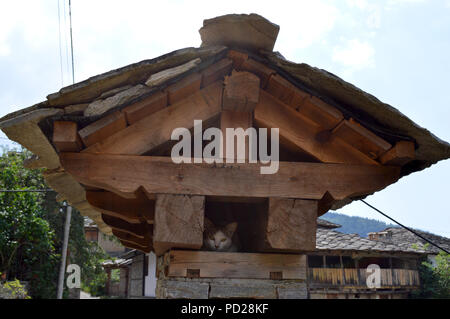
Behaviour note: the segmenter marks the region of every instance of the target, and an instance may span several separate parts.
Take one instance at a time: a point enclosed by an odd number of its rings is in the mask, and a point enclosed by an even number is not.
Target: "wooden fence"
[[[309,268],[309,281],[313,284],[326,284],[334,286],[344,285],[347,286],[362,286],[367,287],[366,282],[367,276],[371,274],[364,269],[353,269],[347,268],[343,269],[337,268]],[[420,282],[419,275],[417,270],[400,269],[380,269],[381,281],[381,288],[415,286],[419,286]]]

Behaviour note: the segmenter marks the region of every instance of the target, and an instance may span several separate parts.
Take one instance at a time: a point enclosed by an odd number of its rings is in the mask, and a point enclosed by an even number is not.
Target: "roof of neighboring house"
[[[120,259],[111,260],[107,260],[102,263],[102,266],[105,268],[118,268],[130,265],[132,262],[132,260],[131,259],[127,259],[119,258]]]
[[[271,51],[278,33],[279,27],[256,14],[249,15],[229,15],[204,21],[204,25],[200,32],[203,42],[201,48],[188,48],[175,51],[156,58],[133,64],[92,77],[84,81],[63,88],[58,92],[48,95],[45,101],[10,114],[0,119],[0,127],[9,138],[21,144],[36,155],[37,159],[29,163],[29,168],[45,167],[49,170],[45,176],[47,183],[65,199],[85,216],[89,216],[98,226],[101,231],[110,234],[111,230],[102,220],[100,214],[87,202],[85,188],[68,173],[61,169],[60,159],[52,141],[53,122],[59,120],[76,122],[80,129],[134,102],[139,101],[196,72],[200,72],[225,57],[230,49],[238,49],[244,52],[248,52],[248,56],[274,70],[296,87],[334,107],[342,113],[346,119],[354,119],[359,123],[393,145],[399,141],[413,141],[416,147],[415,159],[401,168],[401,177],[414,172],[422,170],[439,161],[450,157],[450,144],[433,135],[430,131],[419,126],[396,109],[327,71],[301,63],[296,63],[286,60],[280,53]],[[332,208],[336,209],[349,203],[356,198],[351,198],[336,202]],[[165,75],[161,78],[161,71],[167,71]]]
[[[418,246],[417,250],[410,245],[402,245],[367,239],[362,237],[357,234],[346,234],[328,229],[318,228],[316,235],[316,250],[320,251],[325,250],[337,250],[354,251],[377,252],[394,252],[413,253],[422,254],[426,251]]]
[[[386,239],[382,238],[378,240],[388,243],[391,243],[399,247],[407,248],[410,247],[418,247],[423,250],[427,253],[435,254],[439,253],[440,250],[436,247],[427,243],[426,241],[407,230],[403,228],[391,227],[386,229],[382,231],[391,234]],[[450,238],[445,237],[414,229],[415,232],[435,243],[446,250],[450,251]]]
[[[84,227],[87,227],[98,228],[98,227],[92,219],[86,216],[84,216]]]
[[[330,229],[332,229],[342,227],[341,225],[333,223],[329,221],[319,218],[317,220],[317,227],[325,228]]]

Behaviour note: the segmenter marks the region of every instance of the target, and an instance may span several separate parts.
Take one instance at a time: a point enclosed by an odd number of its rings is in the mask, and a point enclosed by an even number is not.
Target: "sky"
[[[450,141],[450,0],[379,0],[241,1],[135,1],[94,0],[90,1],[72,0],[75,82],[81,81],[89,77],[129,64],[161,55],[185,47],[198,47],[201,43],[198,31],[204,19],[230,13],[258,13],[281,27],[274,50],[282,53],[287,59],[325,69],[395,107],[418,124],[426,128],[443,140]],[[68,11],[68,1],[58,0],[0,1],[0,117],[9,113],[45,100],[46,96],[71,83]],[[447,201],[449,195],[450,161],[446,160],[406,178],[367,198],[368,202],[408,226],[450,237],[450,211]],[[339,210],[340,213],[387,220],[360,202],[356,202]],[[0,145],[14,145],[0,132]]]

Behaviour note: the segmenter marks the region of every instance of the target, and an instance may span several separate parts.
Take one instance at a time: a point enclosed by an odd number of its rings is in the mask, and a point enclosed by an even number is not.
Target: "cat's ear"
[[[206,217],[204,217],[204,229],[207,230],[205,229],[211,230],[215,228],[215,227],[211,220]]]
[[[225,231],[228,235],[230,237],[234,234],[237,229],[238,223],[236,222],[232,222],[234,223],[231,223],[225,226],[224,231],[225,229]]]

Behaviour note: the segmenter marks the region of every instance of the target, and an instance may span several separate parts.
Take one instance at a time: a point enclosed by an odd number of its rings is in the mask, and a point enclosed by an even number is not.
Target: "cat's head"
[[[223,227],[219,227],[215,225],[207,218],[205,218],[204,237],[204,245],[207,249],[215,251],[226,251],[230,248],[233,243],[232,238],[236,230],[238,225],[236,222],[230,223]]]

